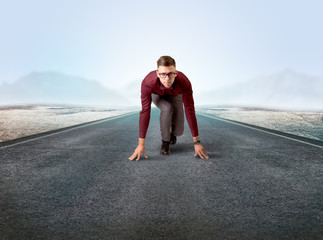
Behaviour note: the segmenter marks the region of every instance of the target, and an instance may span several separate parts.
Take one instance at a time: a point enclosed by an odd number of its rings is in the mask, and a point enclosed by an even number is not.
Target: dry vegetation
[[[71,126],[83,123],[119,115],[137,110],[138,109],[114,109],[95,107],[86,107],[64,106],[35,106],[26,105],[22,106],[0,106],[0,142],[2,142],[18,138],[44,132],[57,129]]]

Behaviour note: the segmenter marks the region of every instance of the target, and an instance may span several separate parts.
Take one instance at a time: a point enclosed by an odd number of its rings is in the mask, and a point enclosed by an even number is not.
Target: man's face
[[[165,88],[170,88],[174,82],[177,75],[177,70],[176,72],[175,66],[159,66],[157,71],[157,75],[160,79],[161,82]]]

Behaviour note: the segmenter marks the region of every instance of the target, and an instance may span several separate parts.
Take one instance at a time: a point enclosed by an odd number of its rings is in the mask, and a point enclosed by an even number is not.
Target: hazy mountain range
[[[89,80],[81,77],[71,76],[56,72],[33,72],[25,76],[10,84],[4,84],[0,86],[0,105],[11,104],[72,104],[95,105],[128,105],[131,103],[119,94],[114,91],[107,89],[98,82]]]
[[[258,77],[248,81],[206,92],[196,95],[195,100],[200,104],[232,105],[251,106],[268,107],[292,109],[318,109],[323,110],[323,78],[299,73],[289,69],[271,75]]]
[[[132,81],[120,89],[109,90],[99,83],[80,77],[71,76],[56,72],[34,72],[25,76],[10,84],[6,84],[0,85],[0,105],[15,104],[71,104],[94,105],[121,105],[136,106],[140,105],[140,92],[141,80]],[[323,110],[323,78],[299,73],[292,70],[285,70],[278,73],[266,76],[258,77],[248,81],[225,87],[204,92],[200,92],[194,91],[194,97],[196,105],[233,105],[263,107],[269,107],[293,109],[318,109]]]

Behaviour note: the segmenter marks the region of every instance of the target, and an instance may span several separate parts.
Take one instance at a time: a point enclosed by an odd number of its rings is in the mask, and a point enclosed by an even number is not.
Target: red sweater
[[[198,136],[198,131],[197,120],[196,120],[192,88],[191,84],[189,80],[183,73],[179,71],[172,86],[168,89],[163,86],[159,79],[155,70],[151,72],[146,76],[142,82],[141,87],[141,99],[142,109],[140,113],[139,126],[139,138],[145,138],[149,124],[150,119],[151,105],[152,100],[151,95],[152,93],[160,95],[175,95],[182,94],[182,97],[185,109],[185,115],[193,137]]]

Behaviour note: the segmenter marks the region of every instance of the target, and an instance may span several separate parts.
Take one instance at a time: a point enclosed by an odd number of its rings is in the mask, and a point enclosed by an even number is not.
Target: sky
[[[323,76],[323,33],[322,29],[323,17],[323,0],[209,0],[162,1],[120,0],[116,1],[102,0],[27,0],[0,0],[0,84],[13,82],[33,71],[54,71],[98,81],[108,88],[119,88],[132,82],[141,80],[151,71],[156,69],[156,60],[163,55],[171,55],[176,61],[178,70],[188,76],[195,91],[204,91],[248,80],[261,75],[266,75],[289,69],[316,76]]]

